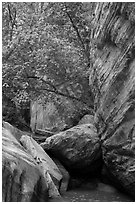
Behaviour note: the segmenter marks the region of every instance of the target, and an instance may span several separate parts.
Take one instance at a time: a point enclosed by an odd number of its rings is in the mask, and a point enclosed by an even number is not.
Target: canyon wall
[[[135,63],[135,44],[134,40],[135,30],[135,21],[134,17],[135,3],[115,2],[102,2],[100,3],[95,3],[93,18],[91,22],[91,48],[90,52],[91,62],[91,72],[89,80],[91,88],[94,93],[95,102],[94,105],[95,114],[94,119],[102,145],[103,159],[112,180],[126,190],[126,191],[134,196],[135,180],[135,128],[135,71],[134,67]]]

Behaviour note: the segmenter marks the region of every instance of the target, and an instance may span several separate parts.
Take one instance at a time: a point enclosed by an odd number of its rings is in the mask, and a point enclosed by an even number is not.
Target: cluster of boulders
[[[60,197],[61,194],[69,188],[67,187],[72,185],[68,182],[70,181],[70,175],[77,176],[81,176],[94,175],[102,165],[101,160],[101,151],[99,139],[98,140],[96,129],[92,124],[82,124],[52,136],[48,137],[45,142],[40,145],[33,139],[33,135],[29,134],[18,129],[6,122],[3,122],[3,145],[2,143],[3,152],[2,156],[3,156],[3,201],[27,201],[46,201],[50,198],[55,198]],[[81,122],[84,123],[84,117]],[[53,156],[49,157],[50,153]]]
[[[87,176],[87,174],[90,176],[96,174],[98,170],[102,166],[101,159],[101,151],[99,139],[98,140],[96,129],[92,124],[84,124],[78,125],[72,128],[54,135],[47,138],[45,142],[40,145],[33,139],[33,135],[29,134],[18,129],[6,122],[3,122],[3,167],[3,201],[46,201],[50,198],[60,197],[60,194],[67,190],[71,184],[69,183],[70,179],[70,175],[77,176]],[[84,123],[84,119],[82,119],[81,123]]]
[[[62,192],[67,190],[68,186],[69,178],[69,174],[65,168],[61,165],[59,161],[55,160],[55,162],[49,157],[43,149],[32,137],[27,135],[23,132],[12,126],[6,122],[3,122],[2,137],[2,188],[3,192],[2,197],[3,201],[10,202],[14,201],[19,202],[27,202],[38,201],[36,202],[48,201],[49,198],[54,198],[59,197]]]
[[[86,115],[79,123],[81,124],[67,130],[54,135],[47,138],[44,142],[39,145],[33,138],[33,135],[26,135],[26,132],[23,132],[12,126],[6,122],[3,122],[3,142],[2,146],[3,150],[2,158],[3,166],[3,201],[15,201],[19,202],[22,201],[26,202],[30,201],[47,201],[51,198],[60,198],[63,192],[68,190],[68,188],[77,186],[81,185],[84,180],[81,178],[90,178],[96,176],[101,175],[102,168],[105,163],[103,164],[102,156],[101,141],[98,137],[97,131],[93,123],[86,123],[93,119],[93,115]],[[128,181],[134,181],[133,176],[127,180],[123,181],[123,184],[127,184]],[[117,174],[117,176],[122,176],[122,171]],[[109,176],[109,171],[108,173],[106,169],[105,175]],[[112,169],[113,172],[116,169]]]

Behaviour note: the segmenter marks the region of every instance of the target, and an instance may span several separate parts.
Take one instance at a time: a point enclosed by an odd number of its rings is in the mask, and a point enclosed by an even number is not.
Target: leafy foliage
[[[82,93],[83,93],[85,84],[87,81],[89,65],[89,37],[90,31],[88,21],[84,18],[87,8],[84,3],[76,2],[69,3],[65,2],[52,3],[44,2],[40,3],[36,2],[16,2],[12,3],[8,2],[4,2],[2,5],[3,19],[2,37],[3,49],[3,104],[8,100],[19,110],[28,108],[29,101],[41,94],[45,96],[52,92],[63,95],[82,102],[87,103],[87,101],[82,101],[82,95],[77,96],[70,88],[70,85],[82,87]],[[83,78],[85,82],[83,84]],[[87,90],[87,83],[86,87]]]

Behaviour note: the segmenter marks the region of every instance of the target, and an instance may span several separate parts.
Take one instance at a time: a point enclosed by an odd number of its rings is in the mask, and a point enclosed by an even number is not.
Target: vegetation
[[[49,96],[49,93],[53,93],[87,104],[87,100],[69,90],[68,84],[76,87],[81,86],[82,90],[87,89],[88,83],[88,76],[90,64],[89,51],[89,46],[90,28],[88,19],[91,15],[88,9],[94,5],[91,3],[71,2],[73,3],[61,2],[56,3],[50,2],[51,3],[44,2],[40,3],[36,2],[16,2],[12,3],[8,2],[3,2],[2,7],[2,32],[3,54],[2,58],[3,62],[2,76],[3,78],[2,84],[3,104],[3,116],[4,120],[8,121],[15,125],[18,116],[19,121],[27,126],[29,122],[29,102],[39,95]]]

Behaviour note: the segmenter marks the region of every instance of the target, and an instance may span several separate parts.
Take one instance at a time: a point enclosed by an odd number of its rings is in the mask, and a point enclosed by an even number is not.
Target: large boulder
[[[53,194],[49,195],[52,197],[58,196],[60,195],[58,191],[60,188],[63,177],[59,169],[52,159],[51,159],[43,149],[33,138],[26,135],[23,135],[20,140],[21,143],[25,148],[32,156],[36,161],[42,169],[44,171],[44,175],[47,171],[48,173],[52,179],[54,183],[51,185],[53,186],[56,185],[56,189],[54,186],[54,190]],[[53,187],[52,186],[52,191],[53,191]]]
[[[135,31],[135,4],[128,2],[102,2],[94,4],[94,16],[92,20],[91,45],[91,49],[90,51],[92,68],[91,66],[90,83],[91,89],[93,90],[95,99],[94,103],[95,117],[94,117],[99,136],[101,138],[102,144],[103,158],[110,176],[117,185],[118,187],[120,186],[133,196],[135,192],[135,132],[134,134],[135,126],[135,115],[134,117],[135,109],[135,87],[134,83],[135,79],[134,67],[135,63],[135,44],[134,39]]]
[[[48,187],[47,182],[42,173],[39,167],[31,155],[29,155],[16,139],[9,131],[4,128],[3,127],[2,138],[2,198],[3,202],[33,202],[31,201],[40,202],[46,202],[48,199]]]
[[[91,124],[83,124],[85,125],[76,126],[70,129],[63,132],[61,132],[46,139],[45,143],[41,143],[41,146],[47,151],[53,155],[60,160],[71,174],[81,175],[90,174],[96,173],[97,169],[99,169],[101,165],[101,154],[100,141],[95,130]]]

